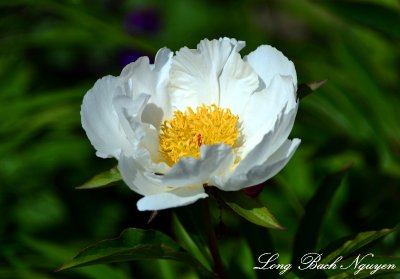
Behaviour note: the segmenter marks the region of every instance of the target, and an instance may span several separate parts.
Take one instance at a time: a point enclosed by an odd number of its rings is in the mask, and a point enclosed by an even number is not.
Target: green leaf
[[[341,256],[345,257],[352,254],[365,246],[370,244],[377,240],[382,238],[397,230],[395,229],[384,229],[377,231],[373,231],[363,232],[351,237],[347,237],[335,243],[342,243],[338,248],[331,252],[326,252],[329,248],[332,249],[329,245],[326,250],[325,248],[322,252],[325,256],[328,253],[330,253],[322,259],[321,263],[329,263],[338,257]]]
[[[197,233],[192,231],[190,233],[187,229],[182,223],[175,211],[172,218],[174,231],[176,236],[175,238],[182,246],[185,250],[189,252],[201,262],[204,266],[208,268],[210,267],[210,263],[207,258],[206,255],[201,248],[200,244],[204,244],[202,241],[198,241],[199,237],[195,234]]]
[[[112,183],[119,181],[122,179],[117,167],[115,167],[107,171],[101,173],[95,176],[88,181],[82,185],[78,187],[75,188],[78,189],[90,189],[108,186]]]
[[[372,254],[372,255],[368,253],[364,254],[359,254],[355,256],[339,262],[336,269],[326,269],[325,272],[331,279],[336,278],[359,278],[357,279],[366,278],[379,277],[383,275],[393,274],[396,273],[400,273],[400,257],[376,256]],[[387,276],[381,278],[388,278]]]
[[[383,5],[371,3],[351,3],[350,1],[342,2],[329,3],[329,8],[335,11],[343,17],[349,20],[369,27],[391,38],[396,39],[400,39],[400,28],[393,28],[400,25],[400,13],[398,9],[393,9],[385,7]]]
[[[339,262],[344,266],[349,266],[351,262],[346,265],[345,263],[347,262],[346,257],[352,255],[361,249],[366,250],[365,246],[369,245],[393,232],[398,231],[395,227],[394,229],[384,229],[377,231],[373,231],[363,232],[358,234],[345,237],[335,241],[331,243],[325,248],[321,250],[318,254],[323,255],[327,255],[318,264],[330,264],[334,263],[337,258],[342,257],[346,259]],[[306,275],[303,275],[304,278],[324,278],[324,271],[321,270],[309,270]],[[338,274],[338,278],[346,278],[350,275],[343,273],[339,275]],[[336,273],[340,273],[340,265]],[[331,271],[329,274],[333,274]],[[327,273],[326,269],[325,273]]]
[[[322,86],[327,82],[326,78],[325,80],[314,81],[312,82],[300,84],[298,86],[297,92],[297,96],[301,99],[302,99],[310,94],[315,91]]]
[[[28,235],[22,235],[20,241],[25,245],[34,251],[36,257],[42,259],[43,263],[40,261],[40,268],[46,267],[48,270],[53,269],[55,265],[60,265],[65,259],[69,255],[73,252],[74,247],[70,245],[67,247],[61,243],[53,243],[46,240],[40,240]],[[117,279],[127,279],[130,277],[121,270],[116,267],[104,265],[89,267],[74,270],[72,274],[81,275],[75,277],[83,278],[87,278],[106,279],[110,278]],[[2,274],[0,272],[0,278],[16,278],[11,276],[1,276]],[[35,278],[37,277],[30,276],[26,278]]]
[[[277,221],[270,211],[265,206],[261,205],[257,199],[251,198],[239,191],[234,192],[220,191],[215,191],[218,197],[222,199],[233,211],[247,220],[253,223],[267,228],[280,229],[285,229]]]
[[[71,260],[60,267],[57,271],[65,270],[70,268],[90,265],[117,262],[156,259],[168,259],[186,263],[194,267],[203,277],[210,278],[215,278],[214,274],[208,270],[189,254],[181,250],[180,246],[168,236],[158,231],[152,230],[146,230],[130,228],[123,231],[119,237],[114,239],[104,240],[86,248],[80,252]]]
[[[133,46],[135,49],[151,53],[158,51],[151,43],[142,38],[138,38],[138,36],[129,36],[117,28],[109,22],[106,23],[99,18],[83,10],[70,5],[49,0],[43,0],[41,1],[29,1],[29,5],[33,7],[39,7],[43,9],[57,14],[74,24],[78,24],[82,28],[89,30],[95,34],[101,31],[107,36],[110,41],[128,46]]]
[[[343,178],[349,167],[348,165],[341,170],[325,177],[321,182],[316,192],[305,207],[305,214],[301,220],[295,237],[292,262],[294,263],[294,266],[298,266],[301,257],[311,251],[315,250],[321,225],[326,212],[327,211],[336,191],[340,185]],[[301,270],[295,269],[294,272],[299,275],[304,274]]]

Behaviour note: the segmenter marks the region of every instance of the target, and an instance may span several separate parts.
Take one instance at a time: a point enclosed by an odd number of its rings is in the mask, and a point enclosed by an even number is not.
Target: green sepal
[[[281,226],[273,215],[268,208],[263,205],[256,199],[250,197],[239,191],[221,191],[217,190],[213,193],[222,200],[229,207],[236,213],[247,220],[257,225],[267,228],[278,229],[282,230],[286,228]]]
[[[80,186],[76,187],[76,189],[91,189],[109,186],[111,186],[112,183],[117,182],[122,180],[122,178],[119,171],[117,168],[118,167],[114,167],[109,170],[101,173],[91,178],[91,179]]]
[[[297,95],[299,99],[302,99],[310,94],[315,91],[322,86],[327,82],[326,78],[325,80],[314,81],[312,82],[299,84],[298,87],[297,91]]]

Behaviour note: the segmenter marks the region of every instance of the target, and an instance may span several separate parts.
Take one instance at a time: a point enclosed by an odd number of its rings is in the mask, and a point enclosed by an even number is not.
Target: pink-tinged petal
[[[268,45],[262,45],[245,57],[244,60],[248,61],[248,62],[265,83],[265,87],[269,87],[269,85],[273,78],[277,75],[286,76],[290,77],[293,83],[295,88],[297,89],[297,76],[293,62],[291,61],[278,50],[275,48]]]
[[[229,191],[234,191],[238,190],[254,185],[262,183],[276,175],[288,162],[301,142],[299,139],[294,139],[292,140],[286,140],[278,150],[267,160],[261,164],[253,167],[247,172],[235,172],[231,174],[224,177],[214,177],[214,185],[222,190]]]
[[[111,157],[118,158],[122,150],[129,149],[131,145],[123,128],[121,125],[118,114],[113,104],[113,99],[120,96],[124,96],[120,79],[116,77],[106,76],[96,82],[92,89],[90,89],[84,97],[81,109],[81,117],[82,125],[92,145],[95,147],[97,156],[104,158]]]
[[[204,189],[202,185],[196,185],[194,186],[182,187],[166,192],[159,193],[154,195],[149,195],[145,196],[138,201],[137,206],[140,211],[153,210],[159,210],[171,208],[188,205],[193,203],[200,199],[205,198],[209,196],[204,192]]]

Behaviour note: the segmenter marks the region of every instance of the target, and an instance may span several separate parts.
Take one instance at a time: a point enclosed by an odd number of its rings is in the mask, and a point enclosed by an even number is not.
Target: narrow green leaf
[[[337,1],[333,4],[328,2],[329,8],[335,12],[351,22],[359,23],[359,24],[367,26],[391,38],[396,39],[400,39],[400,29],[394,27],[400,25],[400,13],[398,9],[392,9],[384,6],[380,4],[370,3],[360,3],[362,2],[353,3],[350,1]]]
[[[263,265],[258,262],[258,257],[264,253],[267,252],[271,253],[271,255],[278,253],[275,247],[274,242],[272,238],[272,231],[264,230],[261,234],[259,229],[256,225],[248,224],[247,228],[241,232],[249,247],[254,262],[252,267],[259,267]],[[281,270],[277,269],[272,269],[267,271],[268,278],[280,278],[279,271]],[[262,279],[266,278],[266,273],[260,271],[255,269],[252,269],[257,279]],[[262,245],[259,244],[262,243]]]
[[[343,242],[338,248],[331,252],[325,257],[322,259],[321,263],[329,263],[338,257],[341,256],[345,257],[352,254],[365,246],[370,244],[379,239],[397,230],[395,229],[384,229],[377,231],[373,231],[363,232],[358,234],[354,237],[347,237],[339,242],[337,243]],[[329,248],[329,245],[326,249],[322,250],[322,254],[326,255]]]
[[[117,168],[115,167],[107,171],[101,173],[95,176],[88,181],[82,185],[78,187],[75,188],[77,189],[90,189],[108,186],[112,183],[119,181],[122,179],[120,174]]]
[[[270,211],[257,200],[258,199],[251,198],[239,191],[234,192],[220,191],[215,191],[218,197],[222,199],[233,211],[247,220],[253,223],[267,228],[280,229],[285,229],[277,221]]]
[[[114,239],[104,240],[97,243],[84,249],[80,252],[71,260],[60,267],[57,271],[65,270],[70,268],[98,264],[117,262],[156,259],[165,259],[174,260],[188,264],[195,268],[204,278],[215,278],[214,274],[209,271],[187,252],[182,251],[180,246],[168,236],[158,231],[152,230],[146,230],[130,228],[123,231],[119,237]]]
[[[343,259],[339,264],[346,266],[350,265],[350,263],[346,265],[344,264],[347,257],[354,254],[361,249],[365,250],[365,246],[369,245],[387,235],[398,230],[395,228],[393,229],[384,229],[377,231],[373,231],[363,232],[358,234],[345,237],[335,241],[331,243],[325,248],[318,252],[324,258],[318,263],[322,265],[327,264],[329,265],[335,262],[339,257],[343,257]],[[324,270],[313,270],[309,269],[307,273],[302,276],[305,278],[325,278],[326,276]],[[334,278],[348,278],[349,274],[341,273]],[[334,274],[343,272],[339,270]],[[340,269],[340,266],[336,268]]]
[[[114,262],[135,260],[157,258],[157,259],[168,258],[169,255],[179,251],[179,245],[175,243],[172,239],[160,232],[152,230],[131,229],[127,229],[122,232],[120,236],[114,239],[104,240],[99,242],[84,249],[80,252],[70,261],[57,270],[59,270],[88,265]]]
[[[173,226],[176,237],[174,238],[177,239],[184,249],[189,252],[201,262],[205,267],[210,268],[210,263],[200,247],[199,246],[201,243],[194,241],[193,237],[193,233],[188,233],[187,229],[184,227],[179,218],[175,213],[172,218]]]
[[[297,96],[301,99],[302,99],[310,94],[315,91],[322,86],[327,82],[326,78],[325,80],[314,81],[312,82],[300,84],[298,86],[297,92]]]
[[[387,275],[396,273],[400,273],[400,257],[376,256],[370,252],[365,254],[359,254],[353,257],[340,261],[337,265],[335,269],[326,269],[325,272],[330,278],[359,278],[357,279],[366,278],[379,277],[383,275]],[[381,278],[388,278],[387,276]]]
[[[316,192],[305,207],[305,214],[301,220],[295,237],[292,261],[296,267],[300,261],[301,257],[311,251],[315,250],[321,225],[326,212],[327,211],[336,191],[340,185],[343,178],[349,167],[347,166],[339,171],[325,177],[321,182]],[[293,271],[299,275],[303,274],[305,273],[297,269]]]
[[[49,0],[43,0],[41,1],[29,1],[33,7],[39,7],[46,10],[53,12],[61,16],[75,24],[77,23],[81,27],[91,31],[95,34],[102,30],[102,33],[106,36],[112,41],[118,43],[128,46],[132,46],[136,49],[151,53],[158,51],[152,44],[144,39],[137,36],[129,36],[108,22],[107,23],[96,17],[80,9],[78,9],[70,5]]]

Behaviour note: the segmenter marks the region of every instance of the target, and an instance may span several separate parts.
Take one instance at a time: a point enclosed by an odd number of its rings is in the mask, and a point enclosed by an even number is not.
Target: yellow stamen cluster
[[[160,141],[160,151],[164,156],[169,165],[173,165],[181,158],[189,156],[200,158],[200,145],[209,145],[223,143],[233,147],[239,136],[238,116],[232,114],[229,109],[222,109],[215,105],[207,106],[203,105],[196,108],[196,112],[189,108],[184,112],[180,111],[176,111],[173,118],[164,122],[161,126]]]

